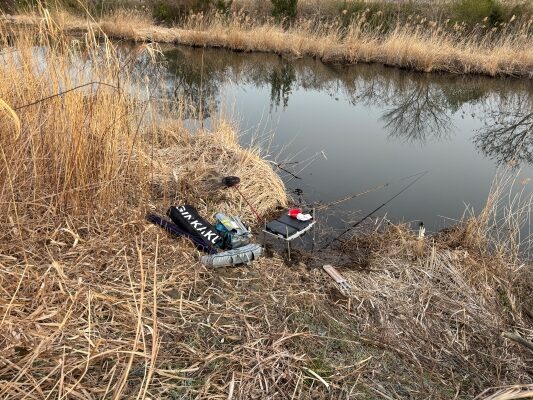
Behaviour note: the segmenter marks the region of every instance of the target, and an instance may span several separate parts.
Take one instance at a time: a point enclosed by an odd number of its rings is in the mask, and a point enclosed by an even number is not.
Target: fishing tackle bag
[[[167,214],[176,225],[198,240],[203,242],[210,246],[215,246],[220,247],[222,240],[217,231],[211,224],[201,217],[193,206],[187,205],[176,206],[169,207]]]
[[[231,216],[227,216],[221,213],[216,214],[216,221],[215,228],[217,232],[222,238],[222,243],[221,247],[224,249],[237,249],[250,243],[252,236],[250,229],[244,225],[239,217]]]
[[[259,259],[263,253],[263,248],[258,244],[249,244],[233,250],[230,250],[211,255],[201,256],[201,262],[208,267],[217,268],[242,264],[249,264],[253,261]]]
[[[211,254],[217,253],[217,248],[210,243],[207,243],[204,239],[200,240],[197,236],[194,236],[185,231],[172,222],[166,219],[155,214],[148,214],[146,217],[148,221],[162,228],[172,235],[176,237],[183,237],[187,238],[195,245],[197,249],[206,253]]]

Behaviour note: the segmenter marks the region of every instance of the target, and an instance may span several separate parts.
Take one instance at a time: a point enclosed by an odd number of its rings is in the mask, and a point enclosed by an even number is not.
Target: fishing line
[[[110,87],[117,90],[121,89],[117,86],[103,82],[97,81],[92,82],[86,83],[72,88],[52,95],[45,97],[33,102],[26,104],[13,108],[16,111],[32,106],[53,98],[58,97],[73,91],[89,86],[94,85],[105,86]]]
[[[321,250],[328,248],[333,243],[338,240],[344,235],[354,229],[371,216],[391,202],[396,198],[406,191],[428,173],[430,171],[425,171],[420,173],[418,177],[412,181],[397,193],[375,209],[358,221],[353,225],[345,230],[343,232],[333,239],[320,249]]]
[[[379,185],[373,187],[357,193],[351,194],[340,199],[321,205],[315,206],[316,210],[321,210],[326,209],[353,199],[376,191],[390,186],[396,182],[398,182],[414,178],[423,175],[427,173],[427,171],[423,171],[411,175],[395,179],[383,184]]]

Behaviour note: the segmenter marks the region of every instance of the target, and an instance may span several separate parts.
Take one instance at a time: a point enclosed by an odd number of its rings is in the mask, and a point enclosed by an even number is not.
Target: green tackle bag
[[[250,229],[243,224],[239,217],[231,216],[227,216],[221,213],[216,214],[216,221],[215,228],[220,237],[222,237],[221,247],[224,249],[235,249],[246,245],[250,243],[252,236]]]

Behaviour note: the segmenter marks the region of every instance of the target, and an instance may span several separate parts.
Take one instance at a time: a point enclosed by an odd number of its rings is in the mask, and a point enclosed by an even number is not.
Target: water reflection
[[[492,107],[488,107],[485,127],[478,132],[474,140],[476,147],[480,149],[484,155],[493,159],[499,163],[505,163],[518,165],[524,163],[533,164],[533,104],[531,96],[526,97],[514,96],[504,101],[496,102]]]
[[[405,71],[371,65],[359,65],[351,67],[325,65],[312,59],[288,60],[274,55],[262,54],[238,54],[221,50],[180,47],[164,52],[166,67],[166,87],[177,97],[186,97],[193,106],[189,116],[201,114],[203,118],[209,118],[219,107],[220,91],[222,86],[230,83],[261,88],[270,87],[270,111],[287,108],[292,94],[297,90],[312,90],[327,93],[336,100],[341,97],[353,105],[376,106],[383,110],[380,119],[390,139],[423,145],[452,138],[456,130],[452,121],[455,114],[459,113],[466,118],[469,105],[472,109],[484,111],[477,117],[485,120],[486,126],[476,132],[474,139],[475,146],[485,155],[499,162],[522,161],[533,164],[533,142],[531,137],[533,120],[532,83],[511,79],[503,80],[472,76],[458,76],[410,73]]]
[[[446,104],[446,100],[444,94],[436,88],[428,85],[417,84],[411,89],[407,91],[399,91],[394,97],[390,99],[391,107],[381,117],[385,123],[384,127],[390,132],[390,137],[396,137],[409,142],[416,142],[425,143],[429,135],[432,140],[437,140],[447,136],[453,129],[453,125]]]
[[[225,78],[224,71],[216,64],[216,60],[211,57],[205,57],[200,52],[200,60],[196,55],[193,59],[180,51],[171,51],[165,53],[165,61],[167,69],[166,87],[175,98],[180,98],[184,99],[189,108],[185,110],[185,117],[200,116],[203,118],[209,118],[212,112],[216,111],[218,107],[219,89]]]
[[[288,106],[288,101],[292,91],[292,86],[296,79],[296,74],[294,66],[286,61],[282,61],[280,68],[273,68],[270,77],[271,94],[270,109],[274,106],[279,107],[281,102],[284,109]]]

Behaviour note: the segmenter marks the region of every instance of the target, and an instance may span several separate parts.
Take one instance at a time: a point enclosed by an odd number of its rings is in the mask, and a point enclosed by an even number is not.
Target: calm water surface
[[[166,87],[178,95],[190,98],[197,111],[190,113],[190,120],[208,125],[214,116],[222,114],[238,122],[244,145],[253,142],[262,146],[266,154],[301,180],[286,172],[279,170],[290,190],[301,189],[307,202],[329,202],[390,181],[396,182],[386,188],[344,203],[329,213],[335,214],[327,217],[338,226],[346,210],[359,211],[363,216],[398,192],[408,181],[394,180],[428,170],[428,174],[414,186],[379,212],[393,221],[416,222],[422,220],[431,231],[443,228],[462,216],[468,206],[477,212],[482,208],[498,165],[516,160],[521,168],[519,185],[527,185],[527,178],[533,177],[533,83],[524,80],[414,73],[375,65],[335,66],[310,59],[286,59],[275,55],[235,53],[223,50],[180,47],[164,51]],[[196,118],[200,110],[202,118]]]

